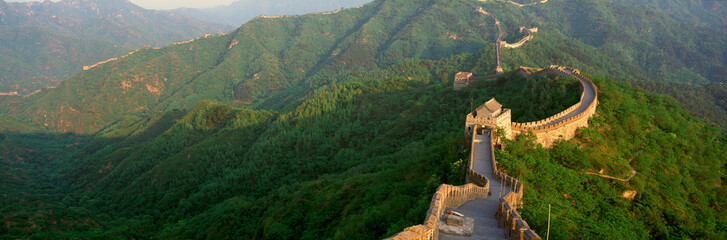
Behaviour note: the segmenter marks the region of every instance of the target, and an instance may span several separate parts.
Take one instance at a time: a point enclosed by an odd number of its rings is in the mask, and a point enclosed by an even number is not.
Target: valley
[[[358,7],[317,14],[258,17],[229,32],[196,35],[158,45],[139,46],[84,64],[56,86],[32,93],[2,94],[0,100],[0,238],[201,239],[462,239],[440,231],[453,211],[474,219],[474,236],[510,238],[524,236],[559,239],[723,239],[727,234],[725,175],[727,141],[721,72],[725,52],[719,14],[720,4],[673,3],[669,9],[646,1],[581,1],[377,0]]]
[[[147,10],[123,0],[108,0],[104,1],[94,0],[66,0],[57,2],[53,1],[39,2],[0,2],[0,56],[3,60],[0,69],[0,93],[7,95],[24,95],[49,87],[53,87],[82,69],[82,65],[89,65],[102,60],[122,55],[127,52],[146,46],[158,47],[208,34],[217,34],[234,28],[228,26],[200,21],[183,15]]]

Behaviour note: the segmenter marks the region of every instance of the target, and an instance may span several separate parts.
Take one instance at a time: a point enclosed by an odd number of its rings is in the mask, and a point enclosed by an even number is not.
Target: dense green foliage
[[[191,18],[169,13],[164,13],[141,8],[128,1],[118,0],[52,1],[45,2],[39,1],[35,3],[13,2],[8,3],[0,0],[0,57],[3,61],[0,65],[0,93],[17,91],[21,96],[46,87],[54,86],[82,69],[82,65],[91,65],[97,62],[122,55],[127,52],[147,45],[160,46],[201,36],[207,33],[218,33],[231,28],[220,25],[203,22]]]
[[[727,86],[718,82],[723,80],[726,50],[723,30],[701,25],[692,26],[675,20],[651,8],[639,6],[626,6],[600,1],[550,1],[546,4],[520,8],[508,3],[493,1],[411,1],[389,0],[374,2],[357,9],[348,9],[329,15],[311,15],[277,18],[257,18],[227,35],[200,39],[189,43],[169,46],[162,49],[145,49],[126,58],[79,73],[54,89],[25,99],[9,109],[9,114],[61,132],[92,133],[112,123],[129,116],[147,117],[168,109],[188,110],[204,99],[211,99],[238,107],[277,110],[288,110],[304,100],[307,94],[326,84],[370,77],[383,77],[400,75],[406,73],[385,70],[410,58],[440,59],[463,53],[476,53],[476,60],[482,64],[452,70],[470,70],[483,76],[494,73],[494,51],[492,44],[498,34],[491,18],[474,10],[480,6],[496,14],[506,31],[506,39],[518,39],[517,26],[537,26],[540,30],[532,41],[517,49],[503,50],[503,66],[511,71],[520,66],[544,67],[553,64],[576,67],[584,71],[630,81],[649,90],[670,94],[682,102],[694,113],[727,127],[727,110],[722,98],[711,90],[727,91]],[[443,71],[432,78],[450,82],[453,72]]]
[[[471,98],[480,103],[493,95],[505,104],[524,110],[514,118],[539,119],[555,113],[576,102],[579,96],[578,83],[572,79],[522,79],[513,74],[510,79],[479,83],[477,87],[456,92],[435,82],[409,79],[403,77],[330,85],[319,90],[292,111],[285,113],[239,109],[215,102],[203,101],[183,117],[177,112],[166,113],[122,128],[112,127],[90,141],[86,140],[72,156],[61,156],[50,165],[36,162],[23,163],[31,166],[10,164],[10,168],[39,168],[56,172],[48,177],[48,182],[60,181],[54,188],[76,189],[70,192],[46,191],[46,187],[23,186],[49,196],[32,195],[8,190],[21,201],[40,201],[51,205],[2,209],[16,216],[9,233],[38,237],[70,230],[66,236],[93,236],[97,233],[104,237],[218,238],[228,236],[245,238],[286,239],[296,238],[315,239],[323,237],[347,239],[357,236],[362,239],[381,238],[421,221],[434,189],[443,182],[459,184],[463,181],[462,125]],[[45,212],[64,208],[64,219],[87,220],[87,224],[49,224],[60,217]],[[8,147],[31,144],[14,142],[24,135],[11,135],[0,144]],[[27,223],[14,221],[38,212],[44,213],[43,217],[33,217]],[[38,225],[25,231],[17,231],[32,225]],[[544,101],[539,105],[529,104],[536,101]],[[56,198],[59,202],[45,202]]]
[[[721,58],[709,63],[705,59],[723,54],[722,34],[704,35],[707,24],[675,31],[681,24],[650,8],[619,5],[603,1],[558,1],[522,8],[498,1],[403,0],[379,0],[358,9],[347,9],[334,14],[273,18],[259,18],[230,33],[157,49],[143,49],[128,57],[77,74],[55,88],[25,98],[0,96],[0,238],[198,239],[203,238],[282,239],[373,239],[389,236],[423,220],[435,188],[442,183],[463,184],[465,161],[463,123],[472,102],[477,105],[493,97],[512,110],[512,121],[534,121],[557,113],[578,101],[580,85],[573,79],[524,79],[512,73],[455,92],[451,87],[454,72],[471,71],[480,76],[494,73],[496,28],[491,18],[474,11],[479,5],[496,15],[508,32],[507,41],[520,39],[516,26],[539,26],[534,39],[520,48],[503,50],[503,67],[565,65],[591,73],[635,82],[637,86],[669,94],[712,121],[725,125],[726,90],[719,80]],[[591,127],[579,131],[578,136],[549,150],[538,148],[526,137],[507,142],[506,151],[496,153],[502,169],[526,183],[523,217],[539,232],[544,232],[547,204],[553,204],[555,217],[551,234],[558,239],[725,238],[725,221],[725,138],[722,129],[694,117],[672,98],[648,93],[629,84],[597,77],[600,105]],[[635,169],[640,173],[627,184],[586,174],[599,171],[622,178]],[[637,191],[633,200],[622,197],[625,190]],[[662,47],[681,51],[651,53]],[[712,36],[712,40],[697,43],[695,38]],[[649,27],[662,31],[640,31]]]
[[[638,5],[647,6],[662,11],[671,17],[680,22],[711,27],[718,29],[726,29],[723,27],[727,26],[727,2],[719,0],[693,0],[689,1],[671,0],[608,0],[612,2],[627,5]]]
[[[204,99],[211,99],[234,105],[279,110],[296,106],[310,92],[328,83],[348,81],[373,71],[380,77],[401,75],[405,73],[382,70],[410,58],[438,59],[481,49],[494,40],[492,24],[480,25],[490,19],[483,15],[460,15],[455,13],[462,12],[475,13],[475,2],[431,1],[378,1],[360,8],[344,10],[330,15],[310,15],[280,18],[259,18],[226,35],[200,39],[189,43],[174,45],[160,49],[143,49],[126,58],[79,73],[50,91],[31,96],[11,110],[12,114],[60,132],[92,133],[127,116],[149,116],[167,109],[189,109]]]
[[[562,142],[552,149],[543,149],[534,145],[531,137],[523,136],[514,141],[506,141],[507,147],[505,151],[496,151],[496,158],[509,175],[519,178],[525,185],[524,207],[521,212],[531,226],[540,233],[545,232],[547,227],[548,205],[552,205],[551,237],[555,239],[577,239],[584,238],[607,239],[724,239],[727,235],[727,218],[723,211],[727,203],[727,191],[723,188],[727,150],[727,140],[719,128],[699,121],[685,111],[672,99],[632,89],[625,84],[618,84],[603,78],[594,78],[599,87],[599,102],[598,115],[591,120],[591,127],[579,131],[577,137],[567,142]],[[619,181],[586,174],[598,172],[626,179],[633,169],[638,174],[628,182]],[[625,197],[626,191],[637,191],[632,201]]]
[[[714,6],[706,4],[701,8],[697,7],[699,1],[646,1],[636,0],[620,4],[611,3],[626,1],[564,0],[552,0],[544,4],[523,8],[516,8],[507,3],[495,1],[485,3],[485,9],[496,14],[509,35],[504,36],[511,42],[519,26],[540,27],[533,41],[517,49],[504,51],[503,63],[506,68],[513,69],[519,66],[546,66],[551,64],[572,66],[588,72],[629,81],[649,90],[671,95],[687,105],[695,114],[727,127],[727,109],[719,102],[725,100],[718,95],[712,94],[709,89],[717,87],[723,92],[727,90],[723,83],[726,75],[727,47],[727,29],[711,24],[700,24],[686,20],[703,18],[727,20],[727,16],[713,13],[727,6],[724,2],[715,2]],[[680,12],[679,16],[669,17],[672,12]],[[643,7],[638,2],[653,2]],[[712,11],[711,15],[701,14]]]

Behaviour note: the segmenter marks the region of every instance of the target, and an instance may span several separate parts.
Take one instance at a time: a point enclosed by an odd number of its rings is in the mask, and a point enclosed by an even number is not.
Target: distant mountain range
[[[314,12],[331,11],[346,8],[360,6],[373,0],[318,0],[314,1],[306,0],[270,0],[266,1],[250,0],[241,0],[231,3],[230,5],[211,8],[198,9],[188,8],[182,8],[171,11],[206,21],[229,25],[238,26],[262,14],[270,16],[285,15],[295,15]]]
[[[350,80],[352,76],[361,77],[363,72],[386,68],[407,58],[440,59],[462,53],[493,50],[485,47],[496,39],[488,18],[470,13],[474,7],[461,4],[407,4],[397,1],[378,1],[361,8],[349,9],[328,15],[315,14],[271,19],[262,18],[251,21],[231,33],[158,49],[142,50],[129,57],[103,64],[69,78],[55,90],[25,99],[26,104],[9,107],[9,113],[56,131],[92,133],[129,115],[140,116],[170,109],[187,110],[202,99],[211,99],[234,105],[281,110],[325,82]],[[629,80],[651,89],[672,95],[698,114],[722,125],[727,124],[727,106],[719,99],[725,92],[724,82],[727,47],[720,45],[727,37],[722,30],[707,26],[689,26],[648,8],[597,1],[549,1],[547,5],[526,9],[522,8],[512,9],[508,3],[500,2],[490,6],[490,10],[516,13],[521,15],[503,14],[499,21],[512,33],[520,26],[537,26],[541,29],[527,53],[520,49],[504,51],[504,67],[511,70],[519,66],[546,66],[553,63],[577,67],[583,70]],[[477,65],[472,71],[489,74],[493,68]],[[448,81],[451,76],[442,75],[441,80]],[[558,49],[556,54],[545,49]],[[506,35],[506,39],[517,37]]]
[[[232,29],[223,25],[204,22],[178,14],[160,11],[146,10],[126,0],[64,0],[57,2],[48,1],[42,2],[7,2],[0,0],[0,93],[16,92],[22,95],[45,87],[52,86],[81,70],[83,65],[89,65],[147,45],[160,46],[201,36],[208,33],[219,33]]]
[[[599,106],[588,127],[577,130],[576,137],[548,149],[540,148],[530,134],[495,150],[499,168],[520,179],[525,187],[523,217],[538,234],[548,232],[549,206],[553,206],[553,224],[549,234],[555,239],[726,239],[727,174],[727,102],[727,33],[720,25],[727,17],[719,15],[722,2],[663,0],[551,0],[546,3],[520,7],[535,0],[521,0],[518,4],[497,0],[377,0],[360,7],[323,14],[254,18],[234,31],[195,38],[167,46],[142,48],[81,71],[51,88],[26,96],[0,96],[0,239],[382,239],[423,221],[439,184],[464,185],[469,152],[463,152],[463,123],[471,105],[495,98],[511,110],[512,120],[524,122],[546,118],[574,104],[580,95],[578,82],[568,78],[523,78],[512,71],[521,66],[540,68],[556,65],[578,68],[597,84]],[[504,74],[496,80],[481,80],[458,91],[451,88],[455,73],[465,71],[481,77],[495,74],[499,27],[508,43],[521,39],[520,26],[539,28],[532,39],[518,48],[500,50]],[[584,174],[601,171],[611,176],[626,176],[636,169],[639,174],[627,183]],[[35,42],[17,40],[16,57],[30,55]],[[123,29],[118,20],[99,18],[85,24],[105,22],[106,29]],[[95,50],[108,45],[108,41],[78,43],[74,46]],[[81,25],[85,14],[67,10]],[[123,20],[145,22],[130,16],[124,9]],[[104,1],[111,6],[129,4],[121,1]],[[35,27],[55,34],[51,27]],[[137,13],[162,14],[138,9]],[[667,93],[675,99],[649,92]],[[78,29],[92,32],[97,26]]]

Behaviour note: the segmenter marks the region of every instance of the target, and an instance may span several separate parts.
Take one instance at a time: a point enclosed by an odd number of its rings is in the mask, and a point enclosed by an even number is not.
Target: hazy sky
[[[129,0],[132,2],[142,7],[149,9],[173,9],[182,7],[197,8],[202,8],[218,6],[222,5],[226,5],[237,0]],[[45,0],[5,0],[11,2],[23,2],[36,1],[41,2]]]

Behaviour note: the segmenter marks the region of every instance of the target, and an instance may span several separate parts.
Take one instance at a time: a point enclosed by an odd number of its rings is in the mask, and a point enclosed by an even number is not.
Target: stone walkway
[[[554,125],[569,118],[577,115],[586,111],[591,104],[595,101],[597,95],[596,90],[593,85],[592,85],[586,80],[576,75],[570,70],[564,70],[569,74],[576,76],[577,79],[582,82],[585,87],[583,90],[584,96],[579,107],[575,110],[559,118],[543,124],[540,126],[547,126]]]
[[[451,209],[457,212],[461,213],[467,217],[475,219],[474,233],[472,237],[466,237],[443,234],[439,234],[439,239],[446,240],[481,239],[506,239],[504,229],[499,227],[498,221],[495,217],[498,207],[501,186],[499,182],[493,177],[493,173],[490,156],[491,147],[490,149],[491,141],[486,132],[484,135],[477,135],[475,139],[481,142],[475,144],[474,153],[473,169],[477,172],[487,177],[490,181],[490,189],[491,195],[485,199],[476,199],[468,202],[456,209]],[[507,191],[507,187],[503,185],[502,189]],[[505,195],[506,191],[501,194]]]

